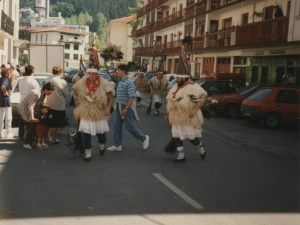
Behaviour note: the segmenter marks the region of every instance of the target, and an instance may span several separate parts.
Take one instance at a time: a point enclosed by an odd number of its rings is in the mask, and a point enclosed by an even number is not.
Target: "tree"
[[[21,1],[20,2],[20,8],[22,8],[29,7],[33,9],[35,6],[35,1],[33,0],[23,0]]]
[[[106,34],[106,28],[107,20],[103,13],[101,13],[99,12],[94,18],[92,23],[90,27],[90,30],[97,33],[98,37],[101,39],[105,40]]]
[[[28,54],[23,54],[25,53],[21,52],[19,54],[19,61],[21,66],[26,65],[24,64],[29,63],[29,58]]]
[[[96,48],[99,49],[104,48],[106,44],[105,41],[97,36],[96,37]],[[92,44],[93,42],[94,34],[93,32],[89,32],[89,43]]]
[[[100,55],[105,61],[118,61],[118,62],[122,60],[123,58],[124,53],[121,50],[121,46],[117,46],[114,44],[110,44],[104,49],[103,49]]]
[[[134,19],[128,23],[132,29],[131,34],[131,35],[127,36],[131,38],[132,38],[134,43],[137,43],[139,39],[136,36],[136,29],[137,29],[139,25],[141,25],[143,21],[139,19],[137,19],[137,12],[142,6],[142,5],[139,0],[136,0],[136,7],[129,7],[129,10],[131,15],[134,16]]]
[[[63,17],[71,17],[72,15],[75,11],[74,6],[71,4],[64,2],[58,2],[55,4],[50,6],[50,15],[53,16],[57,16],[59,12],[61,12]]]

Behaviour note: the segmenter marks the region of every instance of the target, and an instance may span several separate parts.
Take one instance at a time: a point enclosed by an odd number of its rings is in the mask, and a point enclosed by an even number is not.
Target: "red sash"
[[[87,94],[88,95],[92,94],[90,93],[92,92],[96,92],[97,89],[100,85],[100,77],[98,76],[95,82],[92,84],[90,79],[88,77],[86,80],[86,86],[89,90]]]

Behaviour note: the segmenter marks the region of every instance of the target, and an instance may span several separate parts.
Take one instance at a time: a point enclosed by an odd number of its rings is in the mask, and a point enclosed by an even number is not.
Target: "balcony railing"
[[[235,48],[267,45],[280,44],[287,42],[287,37],[289,22],[289,17],[280,17],[282,18],[273,19],[254,23],[236,27],[232,27],[215,32],[208,33],[210,34],[193,37],[194,45],[193,49],[187,49],[188,52],[192,51],[191,52],[204,49],[215,49],[232,47]],[[165,55],[176,53],[179,54],[182,40],[177,41],[169,42],[146,47],[142,48],[138,48],[134,51],[136,56],[142,56]]]
[[[236,34],[236,46],[256,46],[263,45],[278,44],[282,43],[287,42],[288,29],[289,23],[289,17],[283,17],[270,20],[253,23],[237,27]]]
[[[186,20],[206,13],[206,4],[207,3],[200,5],[192,5],[188,7],[169,15],[149,24],[144,27],[137,30],[136,31],[136,36],[139,37],[154,31],[160,30],[167,27],[180,23]]]
[[[1,29],[6,32],[12,36],[14,35],[14,22],[9,16],[5,14],[3,10],[2,9],[1,24]]]
[[[137,11],[137,18],[140,18],[141,17],[152,10],[159,6],[168,1],[169,0],[153,0],[150,2],[142,8]]]
[[[174,53],[180,53],[181,44],[182,40],[178,40],[176,41],[162,43],[151,46],[144,47],[135,49],[135,56],[149,56],[160,55],[164,55]]]

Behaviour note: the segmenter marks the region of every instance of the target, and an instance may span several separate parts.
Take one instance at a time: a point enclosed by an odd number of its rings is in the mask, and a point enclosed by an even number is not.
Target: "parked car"
[[[246,85],[245,83],[241,82],[226,80],[211,80],[201,81],[200,79],[197,83],[207,92],[208,96],[219,94],[231,94],[235,93],[245,87]]]
[[[100,76],[105,79],[109,81],[109,82],[112,81],[112,80],[109,74],[105,73],[100,73]]]
[[[263,125],[269,128],[276,128],[283,122],[291,122],[300,119],[300,87],[283,85],[279,86],[280,85],[272,87],[261,87],[242,102],[241,111],[243,115],[247,117],[250,123],[259,122]]]
[[[72,78],[77,74],[78,74],[79,71],[76,69],[72,69],[67,73],[69,74],[65,74],[65,80],[68,82],[72,82]]]
[[[147,71],[145,75],[149,80],[155,76],[157,76],[157,72],[149,71],[148,73]]]
[[[128,77],[132,80],[134,80],[135,75],[139,72],[135,71],[134,72],[132,71],[127,73],[127,77]]]
[[[260,84],[253,84],[247,86],[233,94],[218,94],[210,96],[207,96],[205,100],[205,104],[209,110],[216,113],[217,114],[223,115],[223,114],[230,118],[236,118],[240,113],[241,103],[242,105],[243,100],[251,94],[261,86]]]
[[[17,81],[12,90],[10,98],[12,109],[12,111],[13,119],[20,118],[20,116],[17,112],[19,107],[20,99],[21,97],[19,89],[19,84],[20,80],[24,78],[25,77],[19,77]],[[43,75],[39,76],[36,74],[32,77],[38,81],[40,87],[42,88],[42,87],[45,83],[46,82],[46,78],[54,75],[50,74],[47,76],[45,72]]]
[[[173,76],[177,74],[165,74],[164,77],[167,78],[168,82],[170,82],[174,80],[176,78]]]
[[[52,73],[42,72],[36,72],[35,71],[34,76],[53,76],[53,74]]]

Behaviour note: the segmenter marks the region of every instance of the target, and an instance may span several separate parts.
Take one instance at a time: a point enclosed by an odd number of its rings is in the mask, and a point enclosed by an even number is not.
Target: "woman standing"
[[[12,132],[11,131],[12,113],[12,109],[10,101],[10,97],[11,89],[9,78],[10,78],[12,72],[11,69],[7,69],[5,68],[1,70],[0,87],[1,87],[0,94],[0,138],[6,136],[6,138],[13,138],[14,136]],[[5,123],[6,135],[2,135],[4,117],[5,119]]]
[[[48,96],[47,103],[49,106],[49,114],[52,114],[53,118],[49,119],[49,125],[48,123],[49,131],[49,141],[52,141],[52,144],[57,144],[60,142],[57,139],[58,128],[62,127],[67,125],[65,119],[66,119],[65,106],[65,99],[68,95],[69,91],[68,88],[67,83],[65,80],[61,79],[61,76],[63,72],[61,66],[54,66],[52,70],[52,74],[55,76],[49,77],[46,80],[46,82],[50,82],[54,84],[55,89],[52,94]]]

